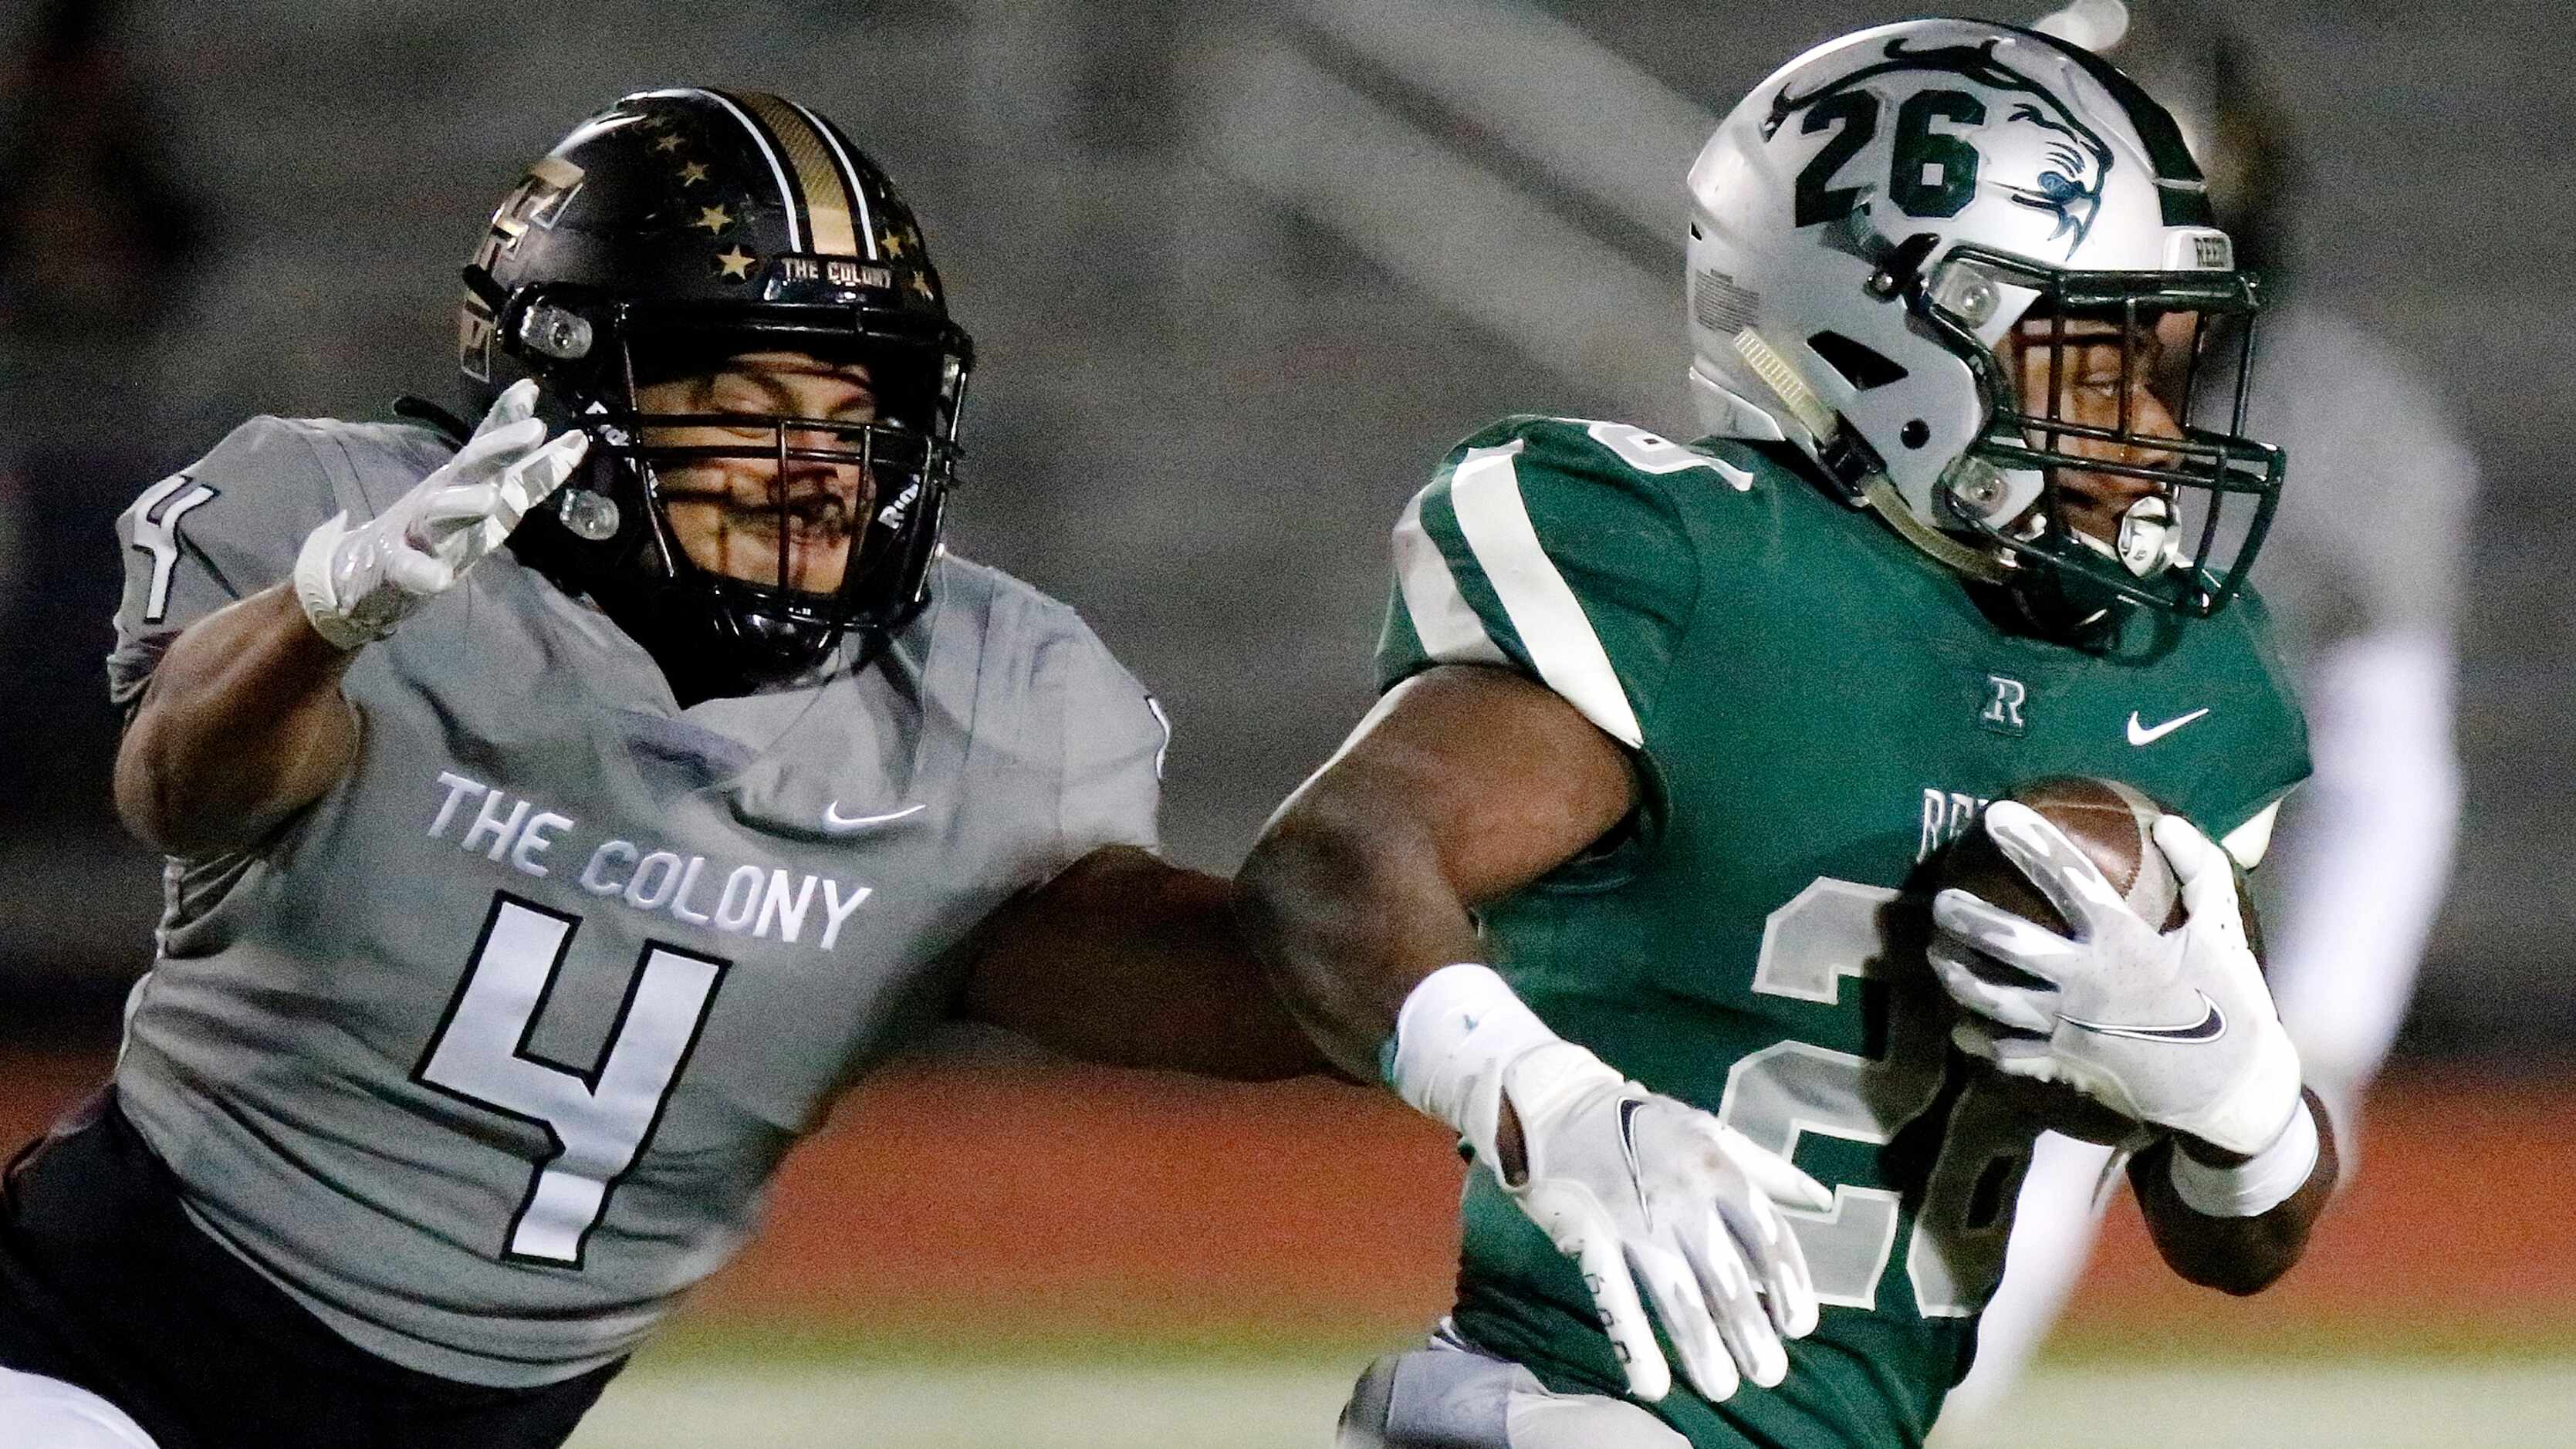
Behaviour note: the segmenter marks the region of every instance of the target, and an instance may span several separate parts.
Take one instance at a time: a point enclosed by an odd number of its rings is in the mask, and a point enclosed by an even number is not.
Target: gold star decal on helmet
[[[700,208],[697,219],[692,225],[708,229],[711,234],[720,232],[734,221],[725,207],[718,205]]]
[[[724,280],[733,281],[747,280],[750,269],[756,258],[736,244],[725,252],[716,254],[714,259],[720,268],[719,274]]]
[[[654,149],[665,153],[677,151],[684,143],[684,137],[674,132],[659,137],[654,143]]]
[[[708,176],[708,167],[703,163],[693,161],[684,164],[678,172],[680,183],[684,186],[697,184],[705,181]]]
[[[879,237],[880,246],[885,255],[891,257],[902,257],[905,253],[904,238],[897,233],[890,231]]]
[[[911,289],[924,299],[932,299],[934,295],[925,272],[915,271],[910,276],[909,285]]]

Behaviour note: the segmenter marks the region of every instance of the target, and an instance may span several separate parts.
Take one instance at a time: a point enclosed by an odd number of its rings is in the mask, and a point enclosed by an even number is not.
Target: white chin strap
[[[2159,495],[2140,499],[2123,514],[2115,545],[2121,563],[2136,577],[2145,578],[2181,564],[2180,537],[2170,502]]]
[[[2007,576],[2007,567],[1994,557],[1920,521],[1882,472],[1870,476],[1863,486],[1863,499],[1902,537],[1935,560],[1979,582],[2002,583]]]
[[[1940,563],[1980,582],[2001,583],[2007,575],[2007,566],[1987,553],[1953,538],[1918,517],[1883,471],[1863,480],[1862,497],[1900,536]],[[1834,416],[1785,359],[1752,328],[1744,328],[1734,338],[1735,351],[1778,397],[1784,411],[1810,434],[1820,448],[1839,426]],[[1723,436],[1786,440],[1780,421],[1771,411],[1754,405],[1694,366],[1688,373],[1694,400],[1707,431]]]
[[[1688,371],[1688,382],[1694,408],[1704,433],[1717,436],[1766,441],[1785,441],[1785,435],[1778,421],[1769,412],[1749,402],[1702,372],[1695,363]]]

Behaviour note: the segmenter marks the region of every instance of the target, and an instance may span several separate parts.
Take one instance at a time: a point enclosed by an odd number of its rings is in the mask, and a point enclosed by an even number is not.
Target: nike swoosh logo
[[[907,818],[926,809],[926,803],[918,803],[899,810],[873,815],[846,817],[839,814],[836,800],[826,805],[822,822],[825,833],[833,835],[845,835]]]
[[[2127,722],[2127,740],[2132,746],[2141,747],[2151,744],[2171,733],[2211,713],[2209,707],[2204,707],[2151,727],[2145,726],[2134,709]]]
[[[2202,1042],[2218,1040],[2226,1030],[2225,1018],[2219,1007],[2203,992],[2196,992],[2204,1006],[2204,1014],[2198,1021],[2178,1026],[2156,1027],[2095,1023],[2071,1017],[2060,1017],[2066,1024],[2100,1035],[2149,1041]]]
[[[1644,1104],[1642,1100],[1632,1097],[1621,1099],[1618,1112],[1618,1129],[1620,1141],[1633,1188],[1636,1192],[1640,1213],[1649,1232],[1653,1229],[1652,1212],[1643,1192],[1642,1170],[1633,1139],[1632,1121],[1635,1114]]]

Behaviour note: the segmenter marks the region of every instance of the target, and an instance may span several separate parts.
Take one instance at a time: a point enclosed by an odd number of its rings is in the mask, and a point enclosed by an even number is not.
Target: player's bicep
[[[1471,905],[1507,895],[1583,852],[1628,817],[1640,797],[1635,771],[1627,754],[1564,696],[1515,672],[1472,665],[1444,665],[1416,675],[1387,693],[1334,756],[1284,804],[1273,829],[1407,836],[1430,849],[1458,898]]]

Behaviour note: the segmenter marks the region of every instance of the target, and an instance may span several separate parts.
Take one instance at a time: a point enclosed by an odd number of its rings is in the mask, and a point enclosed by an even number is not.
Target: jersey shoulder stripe
[[[1421,522],[1425,500],[1441,485],[1435,484],[1410,498],[1394,530],[1393,551],[1396,574],[1396,601],[1412,631],[1419,655],[1432,662],[1506,665],[1509,661],[1463,596],[1440,549]]]
[[[1607,733],[1633,748],[1642,744],[1642,734],[1627,695],[1578,598],[1541,543],[1523,495],[1516,460],[1522,446],[1516,442],[1502,447],[1473,449],[1452,474],[1448,497],[1458,528],[1540,678]]]
[[[1396,578],[1379,659],[1381,683],[1388,686],[1435,664],[1476,663],[1515,668],[1558,692],[1601,729],[1632,748],[1644,748],[1650,703],[1697,598],[1697,556],[1689,530],[1638,443],[1671,446],[1627,425],[1517,416],[1482,430],[1455,448],[1434,482],[1406,505],[1392,539]]]

